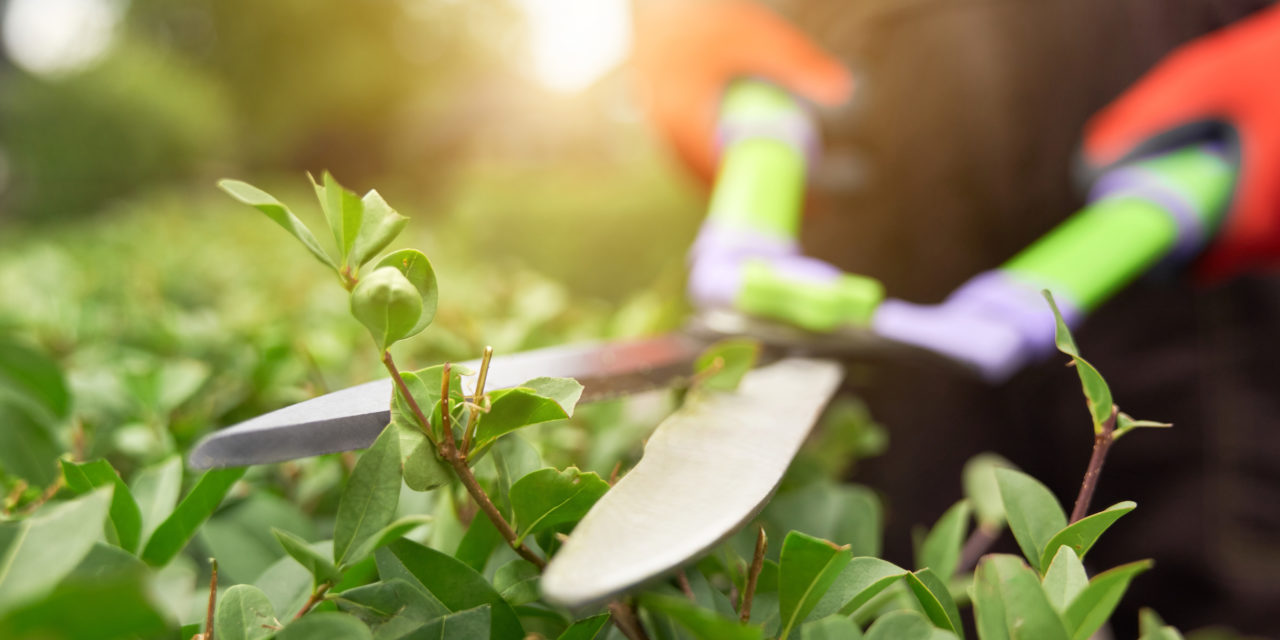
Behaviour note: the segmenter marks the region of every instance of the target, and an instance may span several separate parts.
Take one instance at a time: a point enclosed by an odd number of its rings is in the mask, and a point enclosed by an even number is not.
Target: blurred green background
[[[76,410],[74,424],[51,431],[56,447],[144,463],[180,450],[208,430],[307,396],[379,375],[361,330],[347,315],[345,296],[284,232],[214,188],[221,176],[248,180],[276,194],[318,230],[322,222],[304,173],[328,170],[356,192],[376,188],[411,222],[399,245],[419,247],[432,257],[441,279],[441,311],[434,329],[402,348],[410,365],[474,357],[486,342],[502,352],[578,339],[652,332],[679,323],[684,255],[699,220],[701,195],[641,120],[626,73],[626,2],[577,2],[596,13],[565,23],[564,0],[361,0],[344,2],[217,0],[11,0],[0,3],[4,41],[0,78],[0,321],[5,341],[49,355],[65,373]]]

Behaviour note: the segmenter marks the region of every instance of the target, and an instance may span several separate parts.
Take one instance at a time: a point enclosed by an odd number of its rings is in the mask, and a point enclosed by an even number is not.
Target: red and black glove
[[[751,76],[769,80],[810,101],[825,106],[835,106],[849,99],[853,81],[847,69],[811,42],[803,33],[763,6],[747,0],[645,0],[637,4],[635,61],[643,103],[650,117],[674,145],[681,156],[697,174],[709,181],[716,171],[715,131],[721,98],[726,85],[736,77]]]
[[[1199,265],[1203,275],[1213,278],[1234,275],[1252,268],[1280,265],[1280,7],[1271,8],[1229,27],[1190,42],[1174,51],[1121,97],[1099,113],[1087,124],[1084,148],[1085,159],[1096,168],[1104,168],[1137,155],[1166,150],[1205,138],[1219,136],[1238,160],[1240,172],[1229,211],[1213,244],[1208,248]]]

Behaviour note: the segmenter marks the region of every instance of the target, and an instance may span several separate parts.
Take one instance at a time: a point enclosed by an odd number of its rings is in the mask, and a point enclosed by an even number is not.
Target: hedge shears
[[[488,375],[488,389],[511,387],[538,376],[573,377],[584,385],[583,402],[669,387],[691,374],[694,361],[713,340],[726,335],[751,335],[762,341],[763,366],[747,375],[738,391],[711,398],[692,415],[680,409],[648,439],[643,457],[588,513],[551,561],[540,585],[547,600],[573,608],[594,604],[670,572],[709,549],[748,522],[763,507],[844,376],[839,360],[873,357],[913,357],[960,365],[995,383],[1053,348],[1054,319],[1039,291],[1049,288],[1071,324],[1165,258],[1185,258],[1200,250],[1217,229],[1234,181],[1234,168],[1213,145],[1196,145],[1121,165],[1096,183],[1088,206],[1001,267],[974,277],[939,305],[918,305],[885,297],[880,283],[801,255],[797,238],[808,165],[816,158],[818,132],[806,108],[781,89],[758,81],[739,81],[727,91],[720,120],[721,161],[707,219],[691,252],[689,294],[700,311],[688,327],[672,334],[622,342],[573,345],[493,358]],[[368,447],[389,422],[390,380],[383,379],[338,391],[254,418],[204,438],[189,455],[193,467],[204,468],[268,463]]]

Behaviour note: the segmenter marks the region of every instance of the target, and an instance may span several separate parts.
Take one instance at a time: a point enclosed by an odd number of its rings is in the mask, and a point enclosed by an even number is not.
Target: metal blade
[[[541,579],[542,593],[548,601],[574,609],[598,604],[626,590],[667,573],[713,547],[749,521],[764,506],[843,377],[843,368],[831,360],[789,358],[748,373],[737,392],[709,395],[677,411],[657,428],[646,444],[642,460],[594,505],[551,561]]]
[[[190,453],[189,464],[196,469],[270,463],[334,452],[367,448],[390,420],[391,379],[387,378],[344,389],[259,416],[205,437]],[[583,402],[664,387],[688,373],[705,343],[678,332],[653,338],[622,342],[585,344],[537,350],[492,358],[486,385],[490,390],[511,387],[540,376],[573,377],[584,385]],[[472,393],[475,378],[463,378],[464,393]],[[480,361],[469,361],[459,364],[475,370]]]

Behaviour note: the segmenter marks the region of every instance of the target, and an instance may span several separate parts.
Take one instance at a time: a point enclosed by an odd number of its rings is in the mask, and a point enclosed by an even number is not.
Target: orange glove
[[[1280,7],[1273,7],[1229,27],[1200,38],[1176,50],[1112,104],[1095,116],[1087,125],[1084,148],[1086,161],[1100,169],[1137,155],[1165,150],[1205,138],[1221,138],[1238,161],[1240,174],[1227,219],[1199,265],[1203,275],[1213,277],[1230,276],[1253,267],[1280,265]]]
[[[853,85],[851,74],[839,62],[810,42],[805,35],[768,9],[747,0],[642,0],[637,8],[635,58],[642,101],[650,117],[675,146],[682,158],[699,176],[709,181],[716,170],[715,128],[721,95],[726,84],[735,77],[750,76],[769,80],[810,101],[825,106],[838,106],[850,97]]]

